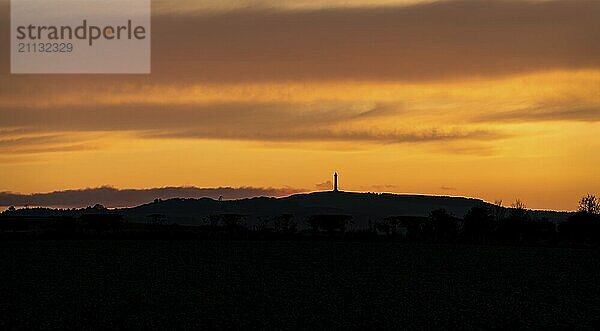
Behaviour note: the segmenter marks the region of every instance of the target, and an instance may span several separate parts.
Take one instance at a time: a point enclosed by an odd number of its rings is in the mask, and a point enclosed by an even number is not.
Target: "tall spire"
[[[338,175],[336,171],[334,174],[334,190],[332,191],[337,192],[338,192]]]

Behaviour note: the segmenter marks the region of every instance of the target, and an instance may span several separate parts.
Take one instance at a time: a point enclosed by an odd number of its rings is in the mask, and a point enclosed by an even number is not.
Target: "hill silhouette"
[[[140,220],[152,214],[161,214],[174,221],[181,223],[195,223],[207,216],[218,214],[237,214],[246,216],[246,220],[250,222],[259,217],[266,217],[292,213],[297,219],[303,219],[312,215],[351,215],[355,224],[360,225],[365,225],[371,220],[376,220],[391,216],[416,216],[427,217],[432,210],[442,208],[459,217],[463,217],[472,207],[479,205],[492,205],[480,199],[460,197],[392,194],[388,193],[369,193],[324,191],[302,194],[297,194],[281,198],[260,197],[235,200],[220,201],[209,198],[193,199],[177,199],[161,200],[131,208],[125,208],[115,210],[127,218]],[[544,217],[556,221],[566,219],[567,213],[544,211],[532,211],[539,217]]]
[[[254,226],[261,218],[274,217],[286,214],[292,215],[299,223],[313,215],[349,215],[356,226],[365,226],[372,221],[377,221],[390,216],[408,216],[427,217],[432,211],[440,208],[461,219],[473,206],[491,206],[493,205],[480,199],[461,197],[396,194],[386,193],[373,193],[321,191],[279,198],[269,197],[259,197],[220,201],[210,198],[176,198],[164,200],[158,199],[152,202],[134,207],[111,209],[105,209],[100,205],[77,209],[25,208],[4,212],[3,216],[50,217],[64,216],[77,217],[87,214],[103,213],[121,214],[126,220],[137,222],[146,222],[151,215],[160,215],[166,222],[191,225],[200,225],[209,217],[215,215],[232,214],[241,215],[248,226]],[[530,210],[531,216],[557,222],[566,220],[571,213],[562,212]]]

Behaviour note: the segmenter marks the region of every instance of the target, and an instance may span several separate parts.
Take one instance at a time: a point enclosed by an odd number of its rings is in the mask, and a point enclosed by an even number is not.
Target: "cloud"
[[[94,132],[117,131],[135,132],[137,136],[144,138],[211,139],[220,139],[267,142],[361,142],[377,144],[438,142],[463,140],[468,141],[487,141],[505,138],[503,133],[487,129],[442,128],[414,129],[384,129],[362,125],[356,128],[348,124],[366,119],[393,114],[388,108],[379,106],[364,110],[353,110],[344,106],[322,107],[314,107],[310,105],[264,104],[241,103],[241,104],[155,106],[128,105],[116,106],[69,106],[46,109],[42,112],[36,107],[0,107],[0,123],[8,129],[29,127],[33,130],[41,130],[38,134],[45,132]],[[45,141],[38,137],[33,141]]]
[[[480,76],[496,76],[557,69],[596,68],[600,66],[600,42],[598,38],[600,2],[591,0],[524,1],[489,0],[484,2],[473,0],[457,0],[402,6],[370,7],[335,7],[305,10],[290,10],[261,7],[220,12],[193,11],[185,13],[156,13],[153,17],[152,46],[153,74],[149,77],[126,76],[119,78],[133,83],[202,81],[207,82],[353,80],[421,81]],[[8,45],[8,15],[3,13],[0,28],[0,42]],[[8,63],[9,55],[6,47],[0,53],[1,63]],[[96,78],[107,84],[114,82],[114,75]],[[27,81],[47,78],[27,77]],[[65,80],[60,76],[50,80]]]
[[[315,188],[319,190],[329,190],[333,188],[333,184],[332,181],[329,180],[324,182],[315,184]]]
[[[274,197],[287,196],[296,193],[305,192],[301,189],[289,188],[271,188],[243,187],[235,188],[229,187],[209,188],[187,187],[170,187],[143,189],[118,189],[110,187],[101,187],[76,190],[69,190],[46,193],[22,194],[6,192],[0,192],[0,206],[25,206],[78,207],[84,207],[99,203],[111,208],[118,207],[134,206],[150,202],[157,198],[163,199],[174,198],[195,198],[208,197],[216,199],[221,196],[225,199],[236,199],[263,196]]]
[[[287,101],[291,95],[306,93],[311,88],[285,90],[282,86],[291,81],[318,89],[315,82],[329,80],[354,82],[366,80],[383,81],[417,81],[478,76],[497,76],[544,70],[600,67],[600,43],[596,37],[600,22],[597,18],[600,2],[581,0],[537,1],[480,1],[462,0],[379,7],[341,7],[342,1],[331,7],[314,6],[310,9],[279,7],[268,1],[259,7],[224,11],[155,12],[153,19],[153,75],[8,75],[9,49],[0,49],[0,57],[7,65],[0,69],[0,130],[20,130],[41,135],[54,133],[126,131],[145,138],[177,138],[222,139],[267,142],[364,142],[376,144],[463,141],[486,141],[505,138],[505,134],[486,125],[497,121],[574,119],[596,121],[599,112],[576,103],[571,108],[502,113],[475,114],[475,124],[445,119],[450,112],[433,109],[441,102],[457,102],[439,95],[403,94],[402,90],[382,93],[397,96],[392,106],[384,102],[366,107],[354,107],[362,101],[336,101],[320,94],[321,99],[300,104]],[[228,101],[228,88],[216,97],[218,104],[203,94],[207,87],[264,85],[273,82],[281,87],[273,93],[272,102]],[[11,138],[23,153],[74,150],[94,147],[83,141],[41,142],[18,140],[6,132],[5,145]],[[9,44],[8,3],[0,2],[0,43]],[[490,146],[461,144],[459,153],[479,153]],[[188,91],[189,105],[178,99],[180,89]],[[372,122],[386,117],[391,119],[385,129]],[[417,118],[430,109],[441,116]],[[252,101],[252,91],[242,90],[242,94]],[[347,93],[363,96],[367,91]],[[415,107],[414,98],[422,103]]]
[[[210,132],[198,127],[198,130],[190,131],[182,131],[151,133],[148,133],[142,136],[148,138],[200,138],[209,139],[214,138],[238,140],[261,141],[296,142],[358,142],[379,144],[412,143],[440,142],[449,141],[465,140],[486,141],[505,138],[506,135],[492,131],[476,130],[472,131],[464,130],[459,130],[447,131],[435,129],[418,131],[393,131],[389,132],[371,131],[337,131],[329,129],[304,129],[292,131],[288,130],[276,130],[265,132]]]
[[[440,189],[448,191],[454,191],[457,189],[454,187],[443,185],[439,187],[441,188]]]
[[[600,9],[599,1],[577,0],[547,1],[486,1],[484,6],[480,1],[451,1],[410,6],[375,8],[332,8],[319,10],[291,11],[269,9],[232,11],[219,14],[163,15],[153,20],[154,58],[158,75],[171,76],[175,73],[180,77],[191,72],[196,73],[195,79],[211,81],[336,80],[390,80],[417,81],[478,76],[494,76],[553,69],[598,67],[600,63],[600,42],[597,37],[600,23],[596,14]]]
[[[234,0],[208,1],[174,0],[154,0],[152,9],[156,12],[184,12],[204,10],[217,12],[222,11],[230,11],[236,9],[253,7],[266,8],[281,8],[293,10],[308,9],[318,9],[336,7],[342,6],[347,7],[361,7],[402,6],[411,5],[419,3],[441,1],[439,0],[370,0],[366,3],[365,0],[248,0],[244,1]]]
[[[388,184],[383,184],[385,185],[379,184],[374,184],[376,185],[371,185],[370,188],[382,192],[387,192],[391,190],[395,190],[399,188],[399,186],[398,185]]]
[[[76,151],[96,149],[96,147],[87,139],[79,138],[75,143],[72,138],[70,138],[62,134],[43,134],[11,137],[3,138],[1,131],[0,134],[0,154],[8,154],[12,155],[27,154]],[[12,132],[21,132],[22,130],[13,131],[8,130],[6,134],[10,134]]]
[[[364,112],[353,110],[345,104],[335,105],[299,105],[283,103],[222,103],[218,104],[186,105],[123,104],[119,105],[84,104],[47,107],[16,107],[0,106],[0,128],[13,129],[35,128],[44,131],[112,131],[157,130],[173,129],[178,131],[195,130],[200,126],[209,131],[228,132],[261,131],[276,128],[285,129],[310,126],[319,126],[353,120],[358,116],[376,116],[367,114],[371,109]]]
[[[596,122],[600,121],[600,105],[588,105],[575,102],[570,103],[572,104],[562,103],[557,104],[545,103],[537,106],[508,111],[504,111],[488,113],[478,116],[476,120],[482,122],[507,122],[526,121],[531,122],[554,121],[569,121]]]

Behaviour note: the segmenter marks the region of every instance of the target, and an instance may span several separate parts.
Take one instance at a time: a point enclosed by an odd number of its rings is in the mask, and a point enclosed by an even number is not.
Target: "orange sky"
[[[316,190],[336,170],[340,172],[340,185],[345,190],[458,195],[510,202],[519,197],[531,208],[574,210],[581,195],[600,192],[600,138],[600,40],[600,3],[596,1],[484,1],[407,1],[286,1],[223,2],[218,5],[200,5],[194,1],[154,1],[151,75],[9,75],[9,49],[0,50],[0,191],[29,193],[109,185],[124,189],[187,185],[203,187],[231,186],[288,187]],[[0,43],[8,46],[8,13],[6,1],[0,0]]]

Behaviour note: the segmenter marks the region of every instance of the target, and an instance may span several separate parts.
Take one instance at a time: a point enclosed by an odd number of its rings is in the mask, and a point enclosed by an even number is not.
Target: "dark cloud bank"
[[[600,1],[588,0],[526,1],[494,0],[457,0],[407,6],[370,8],[332,8],[313,10],[280,10],[260,7],[213,13],[192,12],[184,14],[154,14],[152,24],[152,48],[153,74],[150,80],[180,82],[189,80],[215,82],[244,81],[319,80],[396,80],[418,81],[478,76],[497,76],[552,69],[574,69],[600,66],[599,18]],[[7,7],[0,7],[0,42],[8,44],[8,22]],[[3,48],[0,56],[7,64],[9,53]],[[146,81],[146,77],[128,77],[139,82]],[[110,84],[113,76],[99,78]]]
[[[243,80],[325,80],[336,79],[397,80],[430,80],[479,75],[484,76],[498,76],[538,70],[596,67],[600,64],[600,44],[598,40],[600,2],[587,0],[533,1],[461,0],[401,7],[363,8],[336,8],[308,11],[245,10],[212,15],[158,16],[153,22],[153,33],[158,41],[152,45],[171,51],[162,53],[157,47],[153,54],[159,69],[177,70],[182,64],[186,69],[195,68],[198,76],[212,81]],[[198,54],[191,60],[189,54]]]
[[[217,199],[221,196],[225,199],[236,199],[263,196],[272,197],[280,197],[302,192],[305,190],[290,188],[268,188],[246,187],[235,188],[229,187],[209,188],[187,187],[172,187],[141,189],[118,189],[110,187],[102,187],[77,190],[56,191],[49,193],[22,194],[6,192],[0,192],[0,206],[25,206],[78,207],[84,207],[99,203],[109,207],[121,207],[134,206],[150,202],[157,198],[163,199],[174,198],[198,198],[207,197]]]

